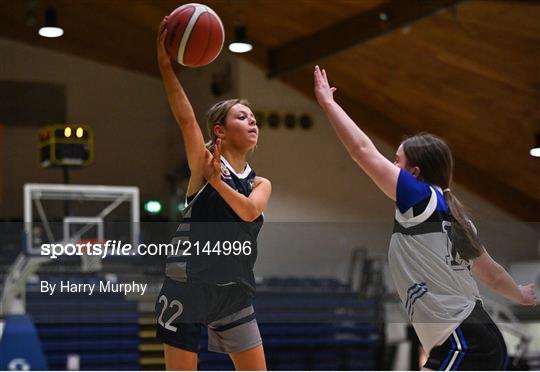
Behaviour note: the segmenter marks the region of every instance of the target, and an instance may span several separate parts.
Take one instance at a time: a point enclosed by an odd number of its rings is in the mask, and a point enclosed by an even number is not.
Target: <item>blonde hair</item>
[[[250,108],[251,110],[251,107],[248,101],[244,99],[237,98],[233,99],[225,100],[218,102],[211,107],[208,111],[206,115],[206,125],[208,133],[210,140],[206,144],[207,148],[212,151],[216,140],[216,136],[214,132],[214,126],[219,125],[225,126],[228,113],[233,106],[237,104],[241,104]]]

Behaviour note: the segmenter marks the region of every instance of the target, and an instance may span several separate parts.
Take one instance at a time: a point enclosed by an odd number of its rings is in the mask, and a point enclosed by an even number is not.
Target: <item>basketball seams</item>
[[[187,15],[190,19],[195,11],[195,7],[191,4],[187,4],[184,8],[178,9],[169,16],[169,21],[168,25],[174,25],[174,28],[168,30],[168,42],[166,45],[170,56],[178,55],[178,52],[180,44],[179,40],[180,36],[184,34],[186,27],[185,23],[179,22],[178,19],[183,17]]]
[[[195,10],[190,19],[183,34],[178,50],[177,56],[177,60],[180,64],[184,65],[184,54],[185,48],[188,42],[194,27],[197,22],[199,18],[204,12],[204,8],[200,6],[195,6]]]
[[[170,24],[168,24],[169,34],[166,41],[166,45],[169,55],[179,63],[184,66],[191,67],[197,67],[206,65],[212,62],[218,57],[223,47],[225,39],[223,23],[217,14],[212,9],[205,5],[194,3],[190,3],[177,8],[169,17]]]
[[[220,41],[219,48],[217,48],[218,53],[212,53],[215,55],[206,63],[209,63],[216,59],[219,55],[219,50],[220,52],[222,48],[224,43],[224,31],[222,23],[219,17],[210,9],[209,8],[210,13],[214,15],[213,17],[210,17],[212,25],[211,30],[214,31],[209,33],[209,44],[208,49],[215,45],[212,41],[212,37],[216,36],[220,38],[221,39]],[[218,32],[218,35],[214,35],[215,31],[213,25],[217,23],[220,27],[219,31],[220,30],[222,32]]]
[[[207,35],[206,44],[205,49],[204,47],[203,52],[200,57],[197,61],[196,63],[197,65],[201,64],[201,61],[205,58],[210,45],[210,43],[212,36],[213,27],[209,26],[208,29],[209,31]],[[208,8],[204,9],[206,10],[204,16],[207,16],[209,25],[213,24],[212,23],[212,17],[210,13],[208,12]]]
[[[214,10],[208,7],[207,6],[207,11],[211,13],[215,18],[215,19],[220,27],[221,31],[221,44],[219,49],[221,50],[223,46],[225,38],[225,32],[223,24],[220,18]]]

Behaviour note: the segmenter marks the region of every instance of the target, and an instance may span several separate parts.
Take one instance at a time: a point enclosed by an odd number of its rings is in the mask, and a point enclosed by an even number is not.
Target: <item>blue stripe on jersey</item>
[[[414,305],[416,301],[420,298],[426,293],[428,292],[427,288],[423,287],[421,291],[412,299],[410,306],[409,312],[409,316],[411,320],[412,321],[414,314]]]
[[[416,283],[408,289],[408,297],[405,306],[409,312],[409,303],[416,294],[421,290],[425,288],[425,283]]]
[[[396,204],[399,210],[402,214],[411,208],[427,199],[431,196],[431,189],[427,184],[418,180],[412,175],[405,170],[401,169],[398,177],[396,193]],[[448,209],[444,196],[436,189],[437,201],[437,210],[447,213]]]

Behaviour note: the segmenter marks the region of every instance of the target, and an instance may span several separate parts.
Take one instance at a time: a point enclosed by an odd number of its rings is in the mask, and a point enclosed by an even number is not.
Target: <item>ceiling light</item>
[[[64,32],[62,28],[58,27],[57,22],[57,16],[56,12],[54,8],[50,7],[46,9],[45,20],[45,26],[40,28],[38,32],[40,36],[44,37],[53,38],[62,36]]]
[[[246,28],[245,26],[237,26],[235,29],[235,38],[233,42],[229,44],[229,50],[234,53],[245,53],[251,51],[253,48],[252,44],[248,41],[247,37]]]
[[[534,146],[530,149],[530,155],[536,157],[540,157],[540,132],[537,132],[535,136],[535,142]]]

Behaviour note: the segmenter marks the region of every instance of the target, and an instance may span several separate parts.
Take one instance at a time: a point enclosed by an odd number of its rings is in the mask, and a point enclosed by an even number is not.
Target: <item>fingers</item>
[[[205,163],[209,164],[212,160],[212,156],[213,157],[211,153],[207,148],[205,151]]]
[[[159,27],[158,28],[158,34],[160,34],[166,29],[167,21],[167,17],[164,17],[160,23]]]
[[[219,165],[221,165],[221,140],[217,138],[214,153],[214,161]]]
[[[168,16],[164,17],[159,26],[158,31],[158,40],[160,40],[164,39],[167,33],[167,26]]]
[[[316,85],[320,85],[320,81],[321,79],[320,74],[320,70],[318,65],[316,65],[314,71],[314,80]]]
[[[330,87],[325,69],[320,69],[319,65],[316,65],[314,70],[314,74],[315,82],[319,85],[326,88],[326,87]],[[331,88],[332,92],[333,92],[337,89],[335,88]]]

